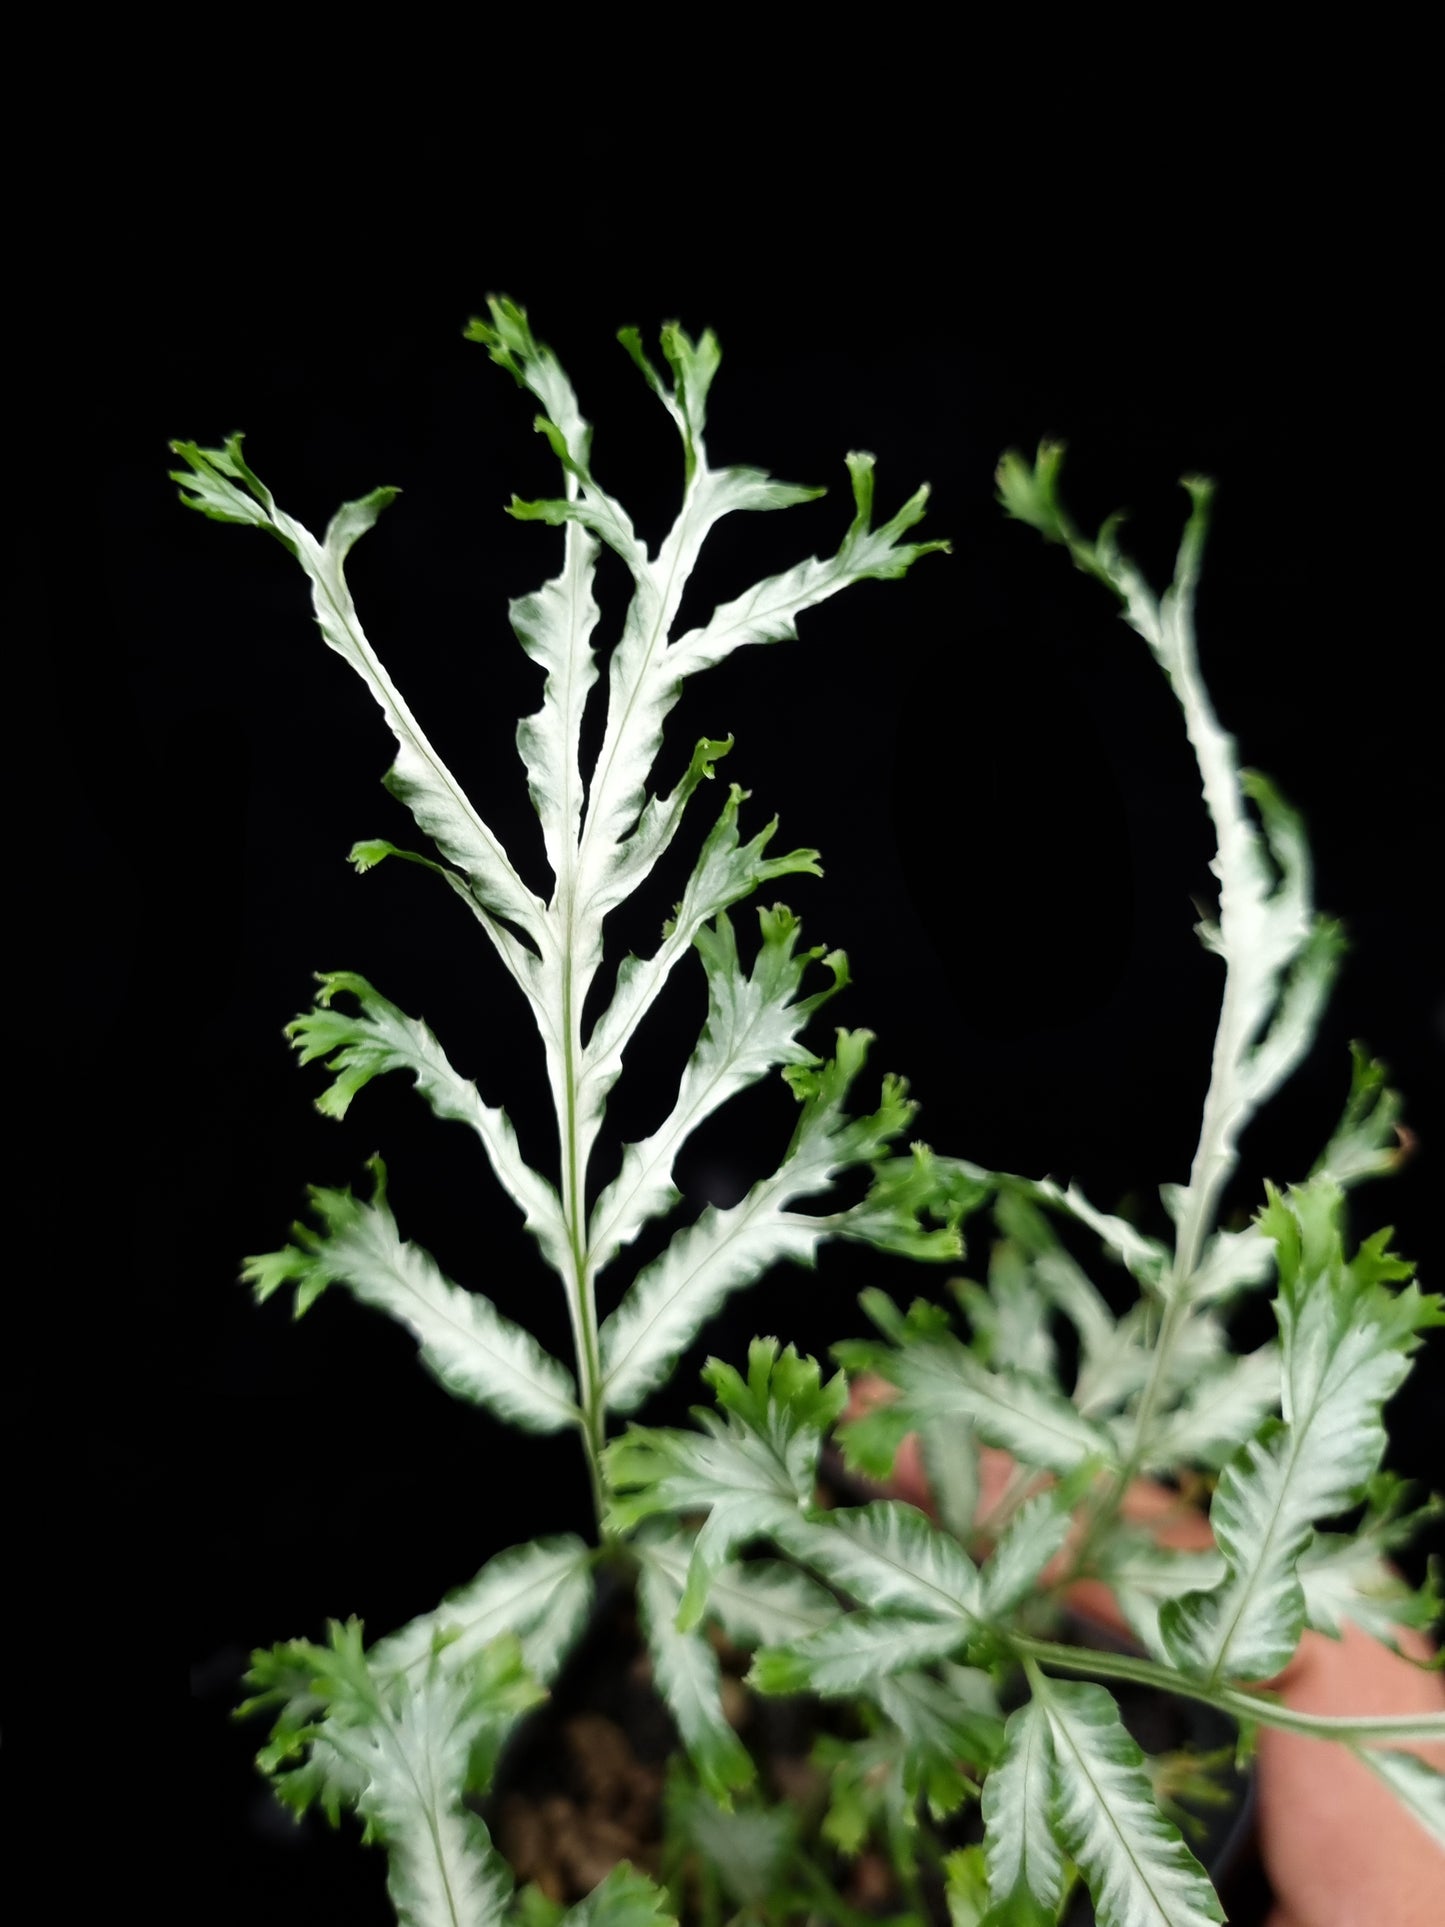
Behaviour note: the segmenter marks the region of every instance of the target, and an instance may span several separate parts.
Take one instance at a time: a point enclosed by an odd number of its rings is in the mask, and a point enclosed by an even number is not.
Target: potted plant
[[[399,1228],[379,1158],[366,1193],[318,1189],[291,1243],[246,1265],[259,1297],[293,1288],[298,1315],[333,1283],[406,1324],[445,1387],[528,1431],[579,1433],[599,1543],[564,1534],[508,1550],[443,1605],[368,1648],[356,1622],[255,1655],[250,1706],[274,1718],[261,1763],[293,1809],[354,1807],[387,1850],[392,1900],[407,1922],[850,1921],[879,1906],[920,1924],[941,1900],[925,1879],[933,1853],[952,1920],[1056,1920],[1081,1880],[1104,1921],[1219,1919],[1219,1907],[1102,1688],[1075,1675],[1134,1680],[1264,1727],[1343,1740],[1424,1822],[1438,1826],[1439,1781],[1403,1747],[1445,1732],[1445,1718],[1415,1709],[1350,1720],[1281,1707],[1247,1686],[1287,1658],[1306,1620],[1377,1586],[1371,1551],[1401,1530],[1394,1493],[1378,1487],[1364,1527],[1340,1549],[1312,1528],[1361,1498],[1384,1446],[1378,1413],[1438,1310],[1376,1238],[1345,1256],[1340,1188],[1382,1166],[1394,1102],[1362,1055],[1345,1119],[1307,1186],[1273,1196],[1258,1226],[1220,1231],[1212,1215],[1241,1123],[1305,1049],[1328,978],[1336,933],[1312,916],[1300,827],[1263,780],[1242,783],[1199,681],[1189,624],[1209,491],[1200,483],[1173,588],[1157,603],[1106,532],[1085,544],[1057,502],[1057,451],[1000,469],[1004,500],[1118,592],[1180,694],[1220,838],[1221,917],[1206,939],[1226,958],[1230,988],[1195,1174],[1169,1196],[1181,1237],[1174,1253],[1068,1190],[1001,1176],[899,1142],[913,1115],[901,1081],[885,1077],[875,1108],[849,1112],[870,1038],[841,1030],[827,1059],[800,1042],[801,1028],[847,979],[842,953],[801,949],[798,920],[774,904],[742,942],[729,912],[767,883],[817,866],[813,850],[770,856],[771,825],[742,841],[743,791],[732,787],[651,953],[604,969],[603,922],[645,887],[732,739],[701,738],[670,790],[648,793],[665,723],[686,680],[743,647],[791,637],[798,615],[864,577],[897,578],[939,542],[908,543],[927,491],[875,529],[871,457],[849,456],[855,514],[834,556],[785,569],[676,634],[683,595],[708,529],[731,510],[783,508],[819,493],[708,462],[703,433],[718,344],[664,329],[662,374],[630,329],[621,338],[683,444],[683,508],[654,551],[592,471],[589,429],[561,367],[510,301],[468,331],[539,403],[564,492],[512,511],[564,531],[560,575],[510,609],[517,640],[546,674],[542,705],[517,736],[552,878],[541,896],[464,794],[364,636],[344,574],[349,550],[393,498],[385,489],[342,507],[320,540],[278,506],[232,439],[221,450],[176,443],[189,505],[277,537],[307,573],[322,637],[362,676],[399,744],[389,781],[442,860],[374,839],[352,852],[359,870],[396,856],[434,870],[471,916],[536,1019],[559,1140],[553,1174],[527,1161],[508,1116],[457,1073],[432,1032],[355,972],[333,972],[290,1032],[304,1062],[325,1061],[334,1117],[382,1070],[406,1070],[437,1115],[468,1125],[564,1290],[571,1368],[491,1300],[456,1286]],[[679,1739],[650,1872],[621,1860],[578,1898],[512,1882],[481,1817],[507,1734],[564,1666],[608,1570],[634,1590],[646,1665]],[[886,1475],[905,1436],[920,1434],[944,1529],[898,1500],[818,1510],[815,1473],[848,1387],[773,1339],[753,1345],[746,1378],[716,1360],[707,1373],[722,1407],[696,1431],[607,1431],[665,1380],[681,1349],[733,1289],[835,1237],[932,1264],[959,1258],[963,1221],[988,1206],[1010,1237],[988,1291],[965,1289],[971,1347],[925,1304],[905,1317],[870,1295],[885,1342],[842,1352],[848,1366],[889,1376],[900,1394],[844,1429],[853,1464]],[[728,1097],[780,1067],[798,1103],[797,1127],[774,1173],[676,1230],[602,1319],[597,1276],[678,1203],[672,1172],[682,1142]],[[588,1182],[607,1101],[644,1017],[695,949],[707,980],[708,1016],[665,1118],[623,1151],[606,1186]],[[810,1739],[832,1782],[807,1830],[736,1732],[735,1653],[750,1650],[753,1694],[843,1699],[847,1715]],[[1151,1557],[1127,1528],[1138,1475],[1183,1462],[1219,1469],[1218,1555]],[[1087,1655],[1046,1636],[1058,1555],[1074,1577],[1112,1584],[1152,1657]],[[601,740],[586,736],[601,547],[624,563],[632,595],[610,666]],[[1266,1279],[1278,1253],[1282,1347],[1229,1361],[1217,1308]],[[1143,1287],[1137,1309],[1110,1314],[1038,1207],[1081,1222]],[[1015,1454],[1008,1502],[981,1523],[973,1505],[980,1438]],[[1078,1378],[1048,1382],[1041,1312],[1070,1317],[1085,1347]],[[933,1832],[981,1797],[986,1841],[950,1851]],[[1363,1344],[1360,1367],[1299,1392],[1292,1374]],[[882,1890],[844,1888],[868,1841],[886,1847]],[[1391,1617],[1423,1620],[1429,1598],[1392,1594]],[[1288,1533],[1260,1535],[1257,1517],[1272,1493]]]

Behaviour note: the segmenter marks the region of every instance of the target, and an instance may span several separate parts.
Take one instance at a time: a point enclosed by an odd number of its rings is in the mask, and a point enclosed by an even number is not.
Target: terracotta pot
[[[1340,1745],[1264,1728],[1257,1752],[1257,1845],[1274,1898],[1263,1927],[1438,1927],[1445,1918],[1445,1855],[1377,1779]],[[1337,1716],[1445,1712],[1445,1678],[1409,1661],[1429,1661],[1434,1650],[1422,1634],[1398,1628],[1403,1658],[1349,1624],[1341,1641],[1307,1631],[1294,1660],[1270,1685],[1295,1710]],[[1150,1529],[1161,1545],[1198,1551],[1214,1544],[1208,1521],[1174,1491],[1140,1479],[1125,1498],[1124,1516]],[[887,1490],[936,1517],[917,1439],[909,1436],[900,1448]],[[1069,1608],[1094,1623],[1124,1633],[1127,1626],[1107,1586],[1086,1579],[1067,1590]],[[985,1522],[1014,1468],[1007,1454],[983,1447],[980,1456],[980,1519]],[[880,1381],[861,1379],[853,1386],[849,1413],[863,1412],[892,1390]],[[1410,1749],[1445,1771],[1445,1744]]]

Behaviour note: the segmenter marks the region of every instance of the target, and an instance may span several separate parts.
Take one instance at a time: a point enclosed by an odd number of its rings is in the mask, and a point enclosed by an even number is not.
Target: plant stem
[[[1131,1656],[1092,1651],[1016,1635],[1010,1641],[1028,1671],[1041,1664],[1071,1674],[1117,1678],[1207,1704],[1237,1719],[1352,1745],[1445,1739],[1445,1714],[1328,1717],[1295,1711],[1278,1701],[1237,1687],[1205,1685],[1156,1662]]]
[[[1116,1518],[1128,1490],[1142,1469],[1150,1426],[1167,1382],[1167,1369],[1190,1309],[1183,1289],[1173,1291],[1166,1306],[1151,1360],[1149,1373],[1135,1415],[1134,1443],[1120,1470],[1108,1481],[1102,1498],[1088,1520],[1074,1557],[1071,1577],[1084,1573],[1094,1546]]]
[[[1213,1225],[1219,1197],[1237,1161],[1233,1142],[1241,1126],[1233,1089],[1248,1036],[1241,1034],[1240,980],[1229,944],[1222,947],[1226,973],[1200,1130],[1175,1241],[1175,1254],[1165,1289],[1165,1308],[1144,1387],[1136,1409],[1133,1446],[1085,1530],[1075,1564],[1078,1569],[1117,1514],[1128,1489],[1143,1467],[1152,1423],[1166,1386],[1174,1352],[1191,1311],[1188,1288]],[[1222,933],[1229,920],[1232,876],[1241,863],[1240,846],[1252,844],[1255,834],[1244,809],[1228,736],[1221,729],[1199,672],[1188,598],[1183,599],[1186,618],[1177,625],[1176,651],[1167,651],[1156,613],[1136,593],[1129,598],[1131,617],[1168,673],[1201,774],[1206,804],[1217,834],[1216,868],[1221,876],[1220,923]]]
[[[822,1910],[821,1917],[833,1927],[876,1927],[876,1920],[849,1905],[823,1871],[822,1867],[805,1852],[798,1852],[792,1863],[793,1875],[817,1898]]]
[[[564,839],[556,879],[554,932],[560,953],[560,1006],[551,1013],[554,1037],[561,1042],[561,1065],[553,1058],[554,1100],[557,1104],[561,1206],[569,1240],[569,1276],[562,1278],[572,1334],[581,1413],[581,1441],[587,1465],[597,1537],[602,1542],[606,1499],[601,1463],[606,1427],[592,1262],[586,1223],[586,1169],[590,1144],[584,1145],[578,1117],[578,1094],[584,1061],[580,1019],[590,981],[579,936],[577,896],[585,830]],[[564,569],[575,601],[582,594],[587,542],[575,523],[566,529]],[[581,487],[577,476],[568,469],[565,476],[565,498],[575,500]],[[580,773],[567,760],[566,783],[580,783]],[[571,817],[574,800],[570,793],[561,812],[564,824]],[[574,608],[573,626],[582,619]]]
[[[903,1837],[904,1830],[901,1822],[895,1820],[890,1824],[888,1846],[893,1867],[902,1886],[908,1901],[923,1921],[927,1919],[928,1907],[919,1878],[916,1859],[909,1850],[910,1843]]]
[[[577,1117],[577,1095],[582,1059],[580,996],[574,981],[576,945],[573,902],[569,896],[561,922],[562,962],[562,995],[559,1027],[563,1042],[564,1115],[559,1119],[563,1214],[569,1237],[571,1278],[565,1281],[582,1413],[581,1436],[589,1477],[597,1536],[602,1539],[606,1500],[600,1458],[605,1441],[605,1420],[591,1255],[587,1247],[585,1168]]]

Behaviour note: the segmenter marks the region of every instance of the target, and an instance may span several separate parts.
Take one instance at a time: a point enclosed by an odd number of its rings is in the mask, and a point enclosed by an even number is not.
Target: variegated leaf
[[[518,1636],[528,1671],[544,1685],[552,1681],[580,1632],[593,1601],[592,1552],[580,1537],[564,1535],[542,1538],[505,1551],[490,1560],[471,1581],[447,1595],[442,1604],[377,1643],[368,1658],[377,1675],[421,1676],[440,1640],[443,1664],[463,1664],[504,1633]]]
[[[748,1679],[764,1694],[811,1692],[827,1697],[847,1696],[874,1687],[882,1677],[950,1657],[967,1643],[967,1624],[962,1619],[918,1618],[857,1612],[841,1616],[837,1623],[784,1646],[763,1648],[757,1655]]]
[[[649,1556],[648,1546],[642,1545],[638,1590],[639,1612],[644,1635],[653,1660],[653,1678],[673,1718],[698,1775],[712,1798],[725,1807],[730,1805],[732,1791],[750,1784],[756,1775],[753,1762],[727,1720],[721,1700],[721,1677],[717,1656],[704,1634],[695,1630],[680,1632],[676,1624],[683,1586],[665,1564]]]
[[[914,1110],[897,1080],[885,1079],[880,1109],[865,1118],[849,1117],[843,1107],[850,1087],[863,1066],[871,1034],[839,1030],[835,1056],[816,1070],[796,1067],[789,1077],[803,1104],[790,1147],[776,1173],[754,1185],[739,1203],[724,1210],[709,1206],[694,1224],[678,1232],[662,1255],[641,1273],[616,1311],[602,1324],[601,1345],[605,1393],[610,1409],[629,1412],[671,1368],[677,1356],[726,1295],[754,1281],[770,1265],[782,1259],[811,1265],[821,1238],[848,1232],[846,1212],[825,1219],[787,1209],[793,1201],[824,1191],[841,1171],[876,1160],[909,1122]]]
[[[1009,1523],[982,1569],[981,1616],[997,1623],[1033,1593],[1046,1566],[1063,1549],[1072,1525],[1072,1509],[1078,1495],[1069,1481],[1028,1500]]]
[[[1110,1465],[1116,1455],[1108,1432],[1079,1413],[1064,1395],[1046,1381],[1016,1372],[990,1372],[957,1342],[921,1344],[898,1355],[894,1374],[910,1417],[918,1424],[951,1421],[970,1425],[989,1443],[1005,1449],[1025,1464],[1064,1474],[1091,1460]]]
[[[1031,1698],[1011,1714],[1006,1727],[1002,1754],[989,1772],[983,1789],[984,1851],[994,1906],[983,1927],[1030,1927],[1055,1920],[1063,1891],[1063,1857],[1050,1824],[1053,1747],[1045,1710]]]
[[[816,1520],[794,1515],[782,1525],[778,1534],[789,1553],[870,1608],[963,1621],[976,1619],[980,1605],[979,1572],[953,1535],[937,1530],[922,1513],[902,1501],[882,1500],[864,1506],[833,1511]]]
[[[474,1083],[459,1077],[424,1020],[410,1018],[354,972],[320,973],[316,1009],[293,1020],[285,1029],[303,1065],[323,1057],[333,1081],[316,1104],[325,1115],[343,1118],[357,1092],[376,1075],[395,1070],[410,1071],[420,1093],[439,1117],[464,1123],[476,1133],[500,1183],[524,1214],[526,1224],[552,1268],[565,1278],[568,1260],[566,1229],[556,1188],[523,1161],[512,1124],[504,1111],[484,1105]],[[334,1007],[338,994],[354,998],[361,1008],[356,1015]]]
[[[1237,1449],[1240,1438],[1255,1435],[1264,1418],[1279,1408],[1281,1384],[1280,1355],[1277,1346],[1268,1343],[1254,1351],[1198,1370],[1182,1401],[1162,1413],[1147,1440],[1137,1445],[1140,1465],[1146,1469],[1172,1470],[1191,1463],[1216,1469]]]
[[[1050,1820],[1056,1839],[1081,1871],[1093,1899],[1099,1927],[1215,1927],[1226,1918],[1206,1873],[1157,1805],[1141,1751],[1125,1729],[1112,1696],[1102,1686],[1049,1679],[1042,1700],[1052,1745]]]
[[[342,1283],[360,1301],[389,1314],[418,1337],[423,1363],[448,1390],[536,1432],[559,1430],[580,1422],[575,1386],[570,1373],[526,1331],[501,1315],[487,1298],[451,1283],[424,1249],[402,1239],[386,1200],[384,1164],[372,1159],[375,1189],[370,1203],[351,1194],[311,1187],[311,1206],[326,1228],[319,1232],[300,1224],[294,1227],[295,1242],[274,1253],[247,1259],[242,1275],[262,1301],[285,1283],[295,1283],[298,1317],[329,1284]]]
[[[505,918],[543,947],[543,904],[522,882],[501,844],[480,817],[422,730],[371,647],[361,627],[343,571],[349,549],[395,498],[396,490],[383,489],[337,510],[321,543],[298,521],[281,511],[241,456],[241,437],[233,435],[219,451],[176,442],[172,449],[190,464],[192,472],[172,475],[184,490],[182,499],[213,518],[263,527],[280,538],[311,580],[315,619],[326,643],[358,673],[383,711],[400,750],[387,782],[450,861],[460,868],[479,904],[494,918]],[[498,949],[515,948],[515,940],[502,925],[487,925]]]
[[[1399,1749],[1381,1748],[1358,1748],[1356,1755],[1377,1777],[1383,1781],[1445,1853],[1445,1774],[1414,1754]],[[1441,1863],[1440,1878],[1445,1893],[1445,1863]]]
[[[1169,1659],[1159,1626],[1159,1613],[1165,1602],[1216,1586],[1225,1571],[1224,1559],[1217,1551],[1180,1552],[1160,1545],[1151,1537],[1126,1529],[1115,1529],[1095,1555],[1098,1576],[1106,1582],[1131,1629],[1147,1651],[1159,1660]]]
[[[776,1339],[752,1341],[747,1381],[721,1361],[712,1360],[704,1372],[728,1418],[701,1411],[699,1432],[633,1427],[604,1450],[604,1469],[614,1496],[608,1517],[612,1531],[628,1531],[649,1518],[695,1512],[707,1515],[695,1536],[679,1617],[684,1631],[700,1619],[712,1578],[726,1566],[733,1550],[753,1537],[782,1535],[794,1517],[812,1505],[817,1457],[824,1430],[836,1420],[847,1393],[841,1373],[825,1386],[816,1361],[800,1358],[791,1346],[780,1353]]]
[[[782,904],[760,912],[761,943],[750,974],[743,971],[730,919],[721,913],[713,926],[696,929],[694,940],[707,972],[709,1005],[706,1023],[668,1117],[647,1139],[626,1146],[618,1176],[603,1192],[590,1216],[589,1253],[593,1274],[600,1272],[649,1219],[669,1210],[680,1198],[671,1177],[676,1156],[689,1135],[727,1099],[781,1065],[813,1065],[818,1059],[797,1041],[797,1033],[823,1003],[847,982],[846,959],[837,951],[825,958],[821,949],[796,953],[800,923]],[[798,994],[807,964],[821,958],[832,974],[832,985],[803,999]]]
[[[1385,1448],[1382,1406],[1402,1381],[1421,1328],[1445,1322],[1439,1299],[1423,1298],[1413,1285],[1395,1294],[1388,1288],[1412,1269],[1386,1252],[1386,1233],[1366,1241],[1351,1261],[1345,1258],[1340,1222],[1341,1192],[1324,1179],[1282,1198],[1275,1192],[1260,1223],[1276,1241],[1279,1255],[1284,1421],[1268,1420],[1225,1466],[1209,1516],[1227,1571],[1219,1587],[1165,1605],[1159,1623],[1172,1660],[1209,1680],[1269,1678],[1291,1658],[1303,1629],[1306,1603],[1297,1567],[1312,1538],[1314,1521],[1339,1513],[1359,1499]]]
[[[757,1559],[727,1563],[709,1578],[706,1608],[736,1644],[742,1647],[786,1643],[835,1620],[838,1614],[837,1602],[825,1588],[789,1564],[774,1559]],[[688,1574],[692,1547],[688,1540],[673,1540],[651,1546],[650,1555],[677,1582],[679,1599]]]

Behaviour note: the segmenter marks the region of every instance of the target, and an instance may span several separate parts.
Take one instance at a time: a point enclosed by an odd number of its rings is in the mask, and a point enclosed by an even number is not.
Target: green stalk
[[[849,1905],[823,1871],[822,1867],[805,1852],[799,1850],[792,1863],[794,1875],[817,1898],[822,1910],[820,1918],[829,1923],[829,1927],[877,1927],[876,1918],[862,1913]]]
[[[1116,1518],[1128,1490],[1141,1471],[1149,1426],[1164,1390],[1167,1367],[1188,1315],[1189,1307],[1182,1291],[1175,1291],[1167,1304],[1151,1360],[1150,1368],[1136,1413],[1134,1444],[1122,1467],[1106,1485],[1104,1495],[1090,1517],[1080,1541],[1070,1577],[1076,1577],[1086,1572],[1091,1551]]]
[[[580,1000],[574,994],[574,907],[570,893],[561,927],[566,948],[563,962],[561,1028],[564,1044],[565,1115],[559,1120],[562,1175],[562,1207],[570,1244],[572,1278],[565,1282],[582,1412],[581,1435],[599,1540],[604,1536],[605,1494],[600,1458],[606,1439],[595,1301],[585,1226],[585,1177],[577,1128],[576,1095],[582,1051],[580,1033]]]
[[[1009,1640],[1031,1678],[1041,1664],[1068,1674],[1120,1679],[1207,1704],[1239,1720],[1354,1746],[1420,1741],[1445,1742],[1445,1713],[1331,1717],[1299,1712],[1261,1694],[1229,1686],[1210,1686],[1150,1660],[1124,1655],[1091,1651],[1014,1634]]]
[[[1129,1488],[1142,1469],[1151,1425],[1162,1397],[1174,1351],[1192,1310],[1187,1291],[1213,1223],[1219,1195],[1237,1162],[1223,1109],[1226,1089],[1237,1073],[1242,1044],[1238,1034],[1238,980],[1231,958],[1226,954],[1226,974],[1199,1137],[1191,1166],[1186,1214],[1178,1227],[1162,1322],[1136,1412],[1133,1447],[1086,1528],[1075,1566],[1081,1571],[1088,1553],[1115,1518]],[[1226,748],[1227,742],[1200,676],[1191,623],[1182,625],[1178,662],[1170,665],[1156,643],[1156,651],[1170,676],[1201,775],[1205,799],[1221,855],[1232,838],[1253,833],[1242,806],[1238,780]],[[1221,928],[1226,908],[1221,896]]]
[[[581,1012],[588,985],[577,983],[576,890],[581,851],[569,838],[563,845],[557,896],[559,935],[562,946],[562,1002],[558,1030],[563,1042],[562,1074],[564,1114],[558,1119],[562,1209],[570,1246],[571,1278],[563,1281],[571,1325],[582,1416],[580,1430],[599,1543],[604,1538],[605,1488],[600,1465],[606,1424],[601,1382],[600,1353],[590,1254],[587,1248],[585,1158],[578,1131],[576,1101],[582,1055]],[[581,539],[575,525],[569,525],[564,538],[567,564],[573,572]],[[565,496],[572,501],[579,493],[578,477],[569,471],[565,478]]]
[[[1146,1381],[1136,1409],[1133,1446],[1086,1527],[1075,1563],[1075,1572],[1084,1570],[1087,1557],[1116,1517],[1130,1486],[1142,1470],[1152,1423],[1164,1392],[1172,1356],[1192,1311],[1187,1289],[1212,1226],[1217,1198],[1236,1161],[1222,1142],[1225,1126],[1220,1116],[1221,1092],[1235,1066],[1239,1049],[1233,1038],[1237,981],[1227,960],[1225,984],[1200,1135],[1191,1168],[1188,1212],[1178,1229],[1165,1306]]]

